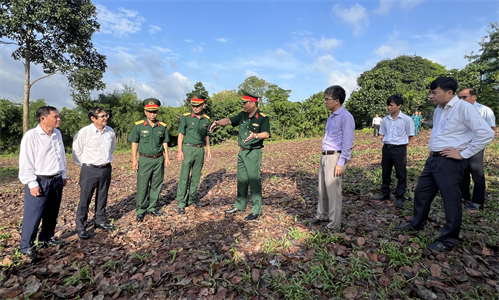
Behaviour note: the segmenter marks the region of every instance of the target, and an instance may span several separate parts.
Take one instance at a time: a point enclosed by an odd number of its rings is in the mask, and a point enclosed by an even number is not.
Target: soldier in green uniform
[[[155,216],[159,216],[162,214],[156,208],[164,177],[164,167],[170,165],[167,142],[169,141],[169,135],[165,123],[156,120],[160,104],[160,101],[154,98],[149,98],[143,101],[146,118],[136,122],[129,139],[132,144],[132,169],[137,172],[136,218],[138,222],[143,222],[145,213],[149,213]]]
[[[193,94],[191,100],[192,112],[184,114],[181,118],[178,133],[178,149],[177,156],[178,160],[182,162],[177,191],[178,210],[178,214],[185,214],[185,207],[194,203],[197,206],[201,207],[201,204],[197,201],[196,195],[201,175],[201,170],[203,166],[205,152],[204,148],[206,144],[207,158],[208,162],[211,158],[211,152],[209,135],[210,119],[207,115],[203,115],[202,112],[205,106],[205,97],[197,94]],[[187,193],[189,178],[190,177],[189,191]]]
[[[237,115],[230,118],[226,118],[213,122],[210,128],[210,133],[218,126],[224,126],[231,125],[235,127],[239,125],[238,143],[240,150],[238,154],[237,175],[237,198],[233,208],[224,212],[231,214],[240,211],[244,212],[246,208],[246,202],[248,190],[248,185],[251,189],[252,211],[244,220],[249,221],[254,220],[261,216],[262,210],[262,202],[261,179],[260,172],[262,156],[263,140],[270,137],[270,131],[269,118],[264,114],[260,112],[257,105],[259,97],[242,90],[243,95],[242,99],[243,111]]]

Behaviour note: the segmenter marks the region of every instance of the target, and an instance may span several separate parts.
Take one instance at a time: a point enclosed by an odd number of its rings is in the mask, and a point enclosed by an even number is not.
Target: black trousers
[[[414,215],[410,222],[411,226],[418,229],[422,228],[429,214],[432,202],[438,191],[440,190],[444,206],[446,221],[437,240],[449,247],[456,246],[460,231],[462,219],[461,188],[464,171],[468,164],[467,160],[458,160],[442,157],[431,157],[427,159],[424,169],[421,174],[415,191],[414,206]]]
[[[76,228],[78,231],[85,230],[88,224],[87,221],[90,202],[95,191],[96,191],[95,202],[95,223],[100,224],[107,222],[107,218],[106,209],[108,193],[111,177],[112,168],[110,164],[107,168],[97,168],[85,165],[82,165],[80,176],[80,189],[81,187],[80,199],[76,214]]]
[[[382,180],[381,191],[382,195],[389,196],[391,192],[390,187],[392,168],[393,166],[396,172],[397,184],[395,191],[396,199],[404,200],[404,195],[406,191],[407,182],[406,181],[407,150],[406,146],[404,145],[396,147],[392,147],[385,144],[382,149],[382,160],[381,164],[382,168]]]
[[[373,134],[373,136],[379,136],[379,133],[380,125],[376,125],[376,123],[373,128],[374,129]]]
[[[484,149],[468,159],[468,165],[464,172],[464,176],[462,184],[462,198],[467,200],[471,199],[472,200],[471,202],[483,205],[485,200],[485,192],[486,188],[485,181],[483,161],[484,153]],[[472,177],[474,184],[473,193],[473,197],[471,198],[470,191],[470,173]]]
[[[41,230],[38,236],[39,242],[47,241],[54,236],[56,224],[62,198],[63,182],[62,177],[50,179],[39,177],[37,177],[37,181],[41,190],[41,196],[35,197],[31,195],[28,185],[25,185],[24,192],[25,192],[24,211],[22,226],[22,231],[20,249],[21,253],[25,253],[29,248],[33,247],[40,223],[42,222]]]

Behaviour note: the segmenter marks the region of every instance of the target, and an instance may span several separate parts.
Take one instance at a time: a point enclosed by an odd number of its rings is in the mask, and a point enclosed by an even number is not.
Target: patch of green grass
[[[17,176],[19,172],[19,168],[15,166],[11,166],[9,167],[0,167],[0,178],[4,178],[13,177]]]
[[[389,266],[395,269],[401,266],[413,266],[413,261],[417,259],[421,256],[422,250],[413,248],[407,246],[401,247],[392,242],[385,242],[381,241],[378,253],[387,256]]]
[[[299,240],[304,237],[308,236],[308,232],[301,231],[297,228],[290,227],[289,230],[288,235],[292,238],[296,240]]]
[[[90,269],[88,266],[81,268],[75,275],[67,278],[63,281],[64,286],[68,286],[70,285],[74,286],[79,284],[83,282],[85,280],[89,280],[93,285],[94,281],[94,280],[91,274]]]

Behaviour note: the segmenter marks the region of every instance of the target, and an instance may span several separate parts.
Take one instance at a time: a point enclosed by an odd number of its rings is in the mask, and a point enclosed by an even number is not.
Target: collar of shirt
[[[44,135],[48,136],[48,135],[43,129],[39,123],[35,128],[35,131],[40,135]],[[54,130],[52,132],[51,136],[55,135],[56,134],[55,131],[55,127]]]
[[[107,131],[107,126],[104,126],[102,132],[96,127],[94,123],[91,124],[93,128],[91,129],[96,133],[103,133]]]
[[[449,108],[453,107],[456,103],[456,102],[460,100],[457,96],[453,96],[455,97],[453,98],[447,103],[443,109],[445,110],[446,109],[449,107]]]

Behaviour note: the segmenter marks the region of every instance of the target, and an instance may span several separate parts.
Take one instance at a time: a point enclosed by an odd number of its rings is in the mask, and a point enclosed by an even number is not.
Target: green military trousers
[[[136,208],[136,214],[143,214],[147,212],[149,213],[155,211],[161,190],[164,177],[164,157],[162,156],[156,159],[139,156],[138,160],[137,185]]]
[[[251,150],[240,150],[238,155],[237,172],[237,198],[235,204],[236,208],[241,211],[245,211],[248,191],[248,185],[251,189],[252,209],[252,213],[255,214],[261,215],[262,209],[261,171],[262,151],[261,149],[255,149]]]
[[[196,200],[196,196],[199,183],[200,182],[201,172],[204,162],[204,154],[205,152],[204,147],[196,147],[183,144],[182,151],[184,155],[184,159],[181,165],[181,170],[180,172],[177,190],[177,195],[178,207],[182,208],[194,203]],[[189,192],[186,191],[189,185]],[[189,176],[190,178],[190,186],[189,183]]]

